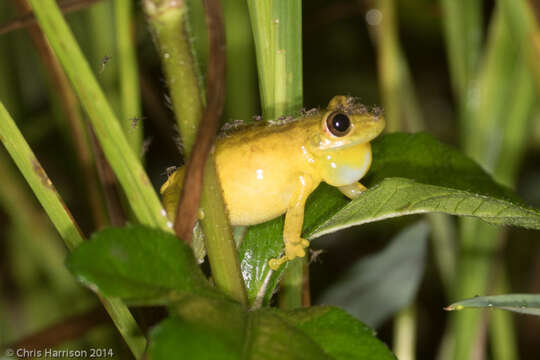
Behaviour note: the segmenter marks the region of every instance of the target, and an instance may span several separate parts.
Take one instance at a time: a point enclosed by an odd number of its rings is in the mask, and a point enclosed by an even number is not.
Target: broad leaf
[[[240,305],[231,301],[206,298],[198,296],[187,296],[170,309],[175,316],[164,321],[153,330],[150,337],[149,358],[154,360],[165,359],[325,359],[361,359],[388,360],[395,359],[385,345],[374,337],[373,331],[341,310],[327,307],[284,312],[279,310],[265,309],[247,311]]]
[[[356,317],[370,326],[377,327],[392,314],[410,303],[415,296],[424,272],[425,258],[429,228],[425,222],[421,221],[408,227],[398,234],[385,249],[378,253],[361,259],[349,269],[342,279],[334,284],[318,299],[317,303],[340,306]]]
[[[84,243],[77,248],[68,256],[67,265],[71,272],[82,282],[94,290],[106,296],[122,298],[128,300],[145,300],[173,297],[182,293],[190,292],[210,294],[213,290],[209,286],[206,279],[198,267],[191,248],[170,233],[144,226],[139,225],[122,228],[109,228],[94,234],[89,241]]]
[[[327,306],[317,306],[309,308],[293,310],[284,313],[278,312],[285,320],[303,331],[315,341],[324,351],[335,359],[347,359],[366,358],[371,360],[386,359],[396,359],[387,346],[376,338],[373,330],[356,319],[343,310],[338,308]]]
[[[282,273],[287,266],[283,266],[274,273],[268,266],[268,261],[272,258],[279,257],[284,247],[282,239],[284,216],[278,218],[265,223],[249,227],[245,234],[241,245],[239,249],[240,253],[241,266],[250,302],[262,302],[267,305]],[[316,190],[307,200],[304,224],[304,233],[311,230],[346,204],[348,199],[335,188],[323,183]]]
[[[495,308],[502,309],[514,312],[540,316],[540,294],[504,294],[506,295],[484,296],[478,296],[473,298],[460,301],[453,303],[444,309],[450,311],[457,310],[461,310],[465,308]]]
[[[491,223],[512,225],[540,229],[540,211],[524,206],[510,190],[498,184],[476,163],[453,147],[441,143],[429,134],[422,133],[416,134],[394,133],[382,136],[373,143],[373,163],[367,177],[360,181],[369,188],[363,195],[347,204],[346,198],[335,189],[323,184],[308,198],[303,235],[311,239],[352,226],[399,216],[429,212],[438,212],[456,215],[477,217]],[[248,285],[249,298],[252,302],[258,295],[263,303],[267,303],[285,266],[273,273],[267,266],[268,260],[279,255],[283,249],[282,240],[283,217],[248,228],[240,250],[243,274]]]
[[[363,195],[352,201],[309,234],[310,239],[348,227],[399,216],[429,212],[439,212],[455,215],[476,217],[493,224],[510,225],[540,229],[540,211],[528,207],[520,202],[510,190],[498,184],[472,160],[451,147],[440,143],[430,135],[424,133],[412,134],[394,133],[383,137],[373,145],[374,163],[366,182],[369,188]]]

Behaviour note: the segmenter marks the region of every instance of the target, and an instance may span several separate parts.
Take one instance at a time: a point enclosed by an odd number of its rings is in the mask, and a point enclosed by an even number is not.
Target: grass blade
[[[504,294],[506,295],[480,296],[463,300],[453,303],[444,309],[448,311],[461,310],[467,308],[493,308],[506,310],[519,313],[540,316],[540,294]]]
[[[84,239],[83,235],[63,201],[37,159],[28,145],[12,119],[0,101],[0,138],[9,153],[35,194],[67,246],[71,250],[81,244]],[[100,299],[136,358],[140,358],[144,352],[146,341],[140,329],[126,306],[119,299]]]
[[[260,1],[254,0],[248,0],[250,15],[255,43],[261,100],[263,111],[263,117],[268,120],[296,113],[303,106],[302,49],[302,0],[279,0],[275,1],[267,0]],[[294,261],[288,264],[289,268],[285,275],[284,284],[287,284],[287,291],[282,292],[284,297],[280,302],[284,307],[291,308],[298,307],[302,298],[303,272],[304,267],[302,261]],[[258,267],[251,270],[259,272]]]
[[[157,227],[170,231],[165,213],[148,177],[136,155],[132,151],[116,117],[99,86],[86,60],[83,56],[55,1],[51,0],[29,0],[40,25],[68,76],[85,109],[88,114],[104,152],[123,188],[132,209],[138,221],[145,224]]]
[[[116,43],[117,48],[120,102],[120,113],[121,125],[134,153],[141,154],[142,144],[143,128],[141,120],[135,120],[140,118],[141,114],[141,107],[138,64],[137,66],[135,29],[133,15],[134,11],[133,6],[134,2],[131,0],[115,0]]]

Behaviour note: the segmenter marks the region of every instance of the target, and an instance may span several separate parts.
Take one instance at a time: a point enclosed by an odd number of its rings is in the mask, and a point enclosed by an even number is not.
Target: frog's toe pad
[[[292,260],[296,258],[297,257],[304,257],[305,255],[305,250],[304,250],[309,244],[308,240],[302,239],[301,243],[295,244],[286,244],[285,251],[285,255],[288,260]]]
[[[287,259],[286,257],[282,257],[280,258],[276,258],[269,260],[269,264],[270,268],[274,271],[277,271],[280,266],[285,262],[287,261]]]

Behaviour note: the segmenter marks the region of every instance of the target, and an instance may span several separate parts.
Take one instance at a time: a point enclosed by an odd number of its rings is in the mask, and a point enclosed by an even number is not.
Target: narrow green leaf
[[[461,310],[465,308],[495,308],[502,309],[514,312],[540,316],[540,294],[506,294],[504,295],[484,296],[480,296],[456,302],[455,302],[444,309],[450,311],[457,310]]]
[[[423,220],[407,227],[396,236],[386,248],[376,254],[362,258],[359,262],[351,267],[340,281],[332,285],[321,297],[317,302],[321,304],[328,304],[342,307],[360,320],[371,326],[376,327],[394,313],[410,303],[415,296],[424,272],[427,237],[429,233],[429,226]]]
[[[204,276],[198,267],[190,247],[171,234],[140,225],[121,228],[108,228],[93,235],[89,241],[82,244],[67,258],[67,265],[71,272],[82,282],[94,290],[106,296],[118,297],[128,300],[147,301],[172,297],[180,293],[191,292],[209,294],[211,290]]]
[[[84,239],[82,233],[47,174],[32,151],[11,117],[0,101],[0,140],[17,166],[39,201],[67,246],[70,250],[82,243]]]
[[[90,120],[105,154],[126,195],[128,201],[138,221],[144,224],[156,226],[170,232],[170,224],[152,185],[137,156],[133,153],[117,119],[114,113],[81,51],[57,4],[54,0],[29,0],[37,20],[72,84]]]
[[[254,311],[246,311],[240,304],[225,300],[205,298],[198,296],[188,296],[179,301],[171,310],[176,316],[166,320],[152,330],[148,355],[153,360],[174,358],[225,359],[371,359],[377,360],[395,359],[383,343],[376,339],[372,330],[341,310],[329,307],[315,307],[285,312],[275,309],[261,309]]]
[[[86,245],[81,231],[54,186],[10,116],[0,101],[0,140],[4,145],[12,158],[30,186],[70,251],[82,244]],[[140,357],[146,345],[146,340],[126,305],[118,299],[103,298],[102,302],[116,326],[136,358]]]

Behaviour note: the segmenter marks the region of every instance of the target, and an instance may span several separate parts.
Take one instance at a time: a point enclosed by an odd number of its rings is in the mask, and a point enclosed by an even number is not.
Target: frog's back
[[[217,167],[224,193],[225,200],[228,206],[230,220],[233,225],[248,225],[260,223],[271,219],[283,214],[286,210],[293,192],[297,185],[299,173],[316,175],[304,146],[313,129],[318,124],[318,120],[313,118],[307,118],[274,126],[257,125],[238,130],[229,136],[221,137],[216,144],[216,157]]]

